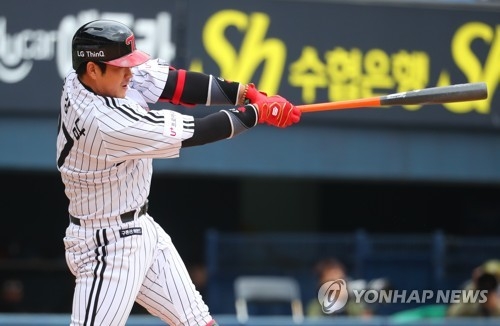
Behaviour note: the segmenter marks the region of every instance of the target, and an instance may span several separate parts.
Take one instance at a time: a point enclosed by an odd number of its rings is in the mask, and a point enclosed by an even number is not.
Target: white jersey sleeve
[[[192,116],[187,116],[171,110],[154,110],[146,111],[137,103],[126,98],[122,99],[103,97],[101,104],[95,108],[95,117],[98,122],[102,140],[111,161],[120,161],[124,159],[143,158],[169,158],[178,157],[182,140],[192,137],[194,129],[194,120]]]
[[[169,65],[164,63],[159,59],[155,59],[153,60],[149,60],[145,63],[139,66],[132,68],[133,77],[130,84],[130,88],[134,89],[140,93],[147,103],[156,103],[159,99],[162,93],[166,83],[170,69]]]

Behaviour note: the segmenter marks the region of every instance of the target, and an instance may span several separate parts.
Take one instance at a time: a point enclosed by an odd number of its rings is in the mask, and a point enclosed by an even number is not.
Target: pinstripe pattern
[[[153,315],[157,316],[170,325],[205,325],[212,320],[207,307],[190,279],[185,266],[170,238],[160,226],[147,214],[126,224],[127,228],[142,227],[142,236],[119,237],[119,230],[125,226],[119,222],[104,229],[97,229],[72,225],[68,227],[64,241],[66,250],[66,257],[70,270],[77,278],[74,297],[71,325],[124,325],[135,300],[144,307]]]
[[[97,230],[95,238],[98,246],[95,250],[96,265],[94,271],[92,285],[86,306],[86,308],[84,324],[94,324],[99,300],[100,293],[104,279],[104,273],[106,269],[107,250],[106,247],[109,243],[106,237],[106,229]]]
[[[211,319],[208,309],[189,277],[188,272],[182,260],[167,234],[155,223],[155,226],[159,236],[159,249],[155,263],[146,275],[146,279],[142,286],[136,301],[143,306],[152,314],[156,316],[167,316],[169,319],[162,319],[171,325],[206,325]]]
[[[169,110],[182,127],[182,132],[174,137],[165,134],[165,113],[158,111],[148,111],[136,101],[129,98],[122,99],[98,96],[86,89],[78,80],[74,72],[68,75],[65,82],[61,105],[61,123],[63,131],[59,132],[57,140],[57,152],[60,170],[65,187],[66,194],[70,200],[69,213],[82,219],[109,218],[137,208],[145,201],[149,193],[153,158],[174,158],[179,156],[181,141],[192,136],[194,128],[193,118]],[[138,86],[141,91],[129,90],[135,99],[145,92],[148,96],[147,100],[157,100],[161,93],[157,88],[165,83],[166,73],[160,75],[164,78],[147,82],[146,76],[158,75],[149,71],[145,72],[136,68],[138,82],[130,83]],[[85,132],[77,140],[74,134],[79,130]],[[157,85],[152,90],[146,91],[145,85]],[[70,149],[67,144],[72,144]]]
[[[64,240],[66,261],[69,269],[76,277],[71,320],[71,325],[124,325],[136,300],[150,312],[170,325],[206,325],[212,320],[207,307],[192,283],[183,262],[165,231],[147,214],[138,217],[138,210],[133,221],[123,224],[119,214],[135,210],[143,205],[148,198],[152,174],[152,160],[156,158],[178,158],[182,140],[192,137],[194,130],[193,117],[166,110],[156,111],[148,109],[147,104],[158,100],[167,79],[169,67],[152,60],[142,66],[133,68],[134,75],[125,99],[99,96],[83,87],[73,70],[65,79],[61,101],[61,110],[57,143],[57,163],[69,202],[68,212],[80,219],[80,225],[69,224]],[[123,234],[128,229],[136,232]]]

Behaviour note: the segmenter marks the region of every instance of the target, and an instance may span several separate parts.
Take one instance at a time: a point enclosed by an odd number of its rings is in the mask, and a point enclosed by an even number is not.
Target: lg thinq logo
[[[330,314],[341,309],[346,305],[348,298],[348,292],[347,288],[346,281],[342,279],[338,279],[338,280],[326,282],[320,288],[318,292],[318,300],[321,305],[323,312],[327,314]]]

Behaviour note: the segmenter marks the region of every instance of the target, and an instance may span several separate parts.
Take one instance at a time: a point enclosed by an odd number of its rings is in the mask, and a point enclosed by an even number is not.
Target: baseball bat
[[[486,82],[477,82],[427,88],[373,97],[349,100],[301,105],[296,106],[304,113],[309,112],[328,111],[333,110],[362,108],[388,106],[397,105],[411,105],[438,104],[454,102],[459,102],[486,99],[488,95]]]

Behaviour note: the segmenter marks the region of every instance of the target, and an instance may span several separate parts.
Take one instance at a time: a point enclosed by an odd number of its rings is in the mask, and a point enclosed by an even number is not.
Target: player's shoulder
[[[152,71],[150,70],[156,71],[169,70],[171,66],[170,65],[167,61],[163,60],[164,59],[154,58],[156,59],[151,59],[140,65],[132,68],[132,70],[137,72],[144,71]]]
[[[64,84],[70,83],[71,82],[77,78],[77,75],[75,70],[71,70],[67,72],[64,78]]]
[[[72,93],[79,90],[82,86],[75,71],[73,70],[69,72],[68,72],[65,78],[64,79],[64,91],[68,93]]]

